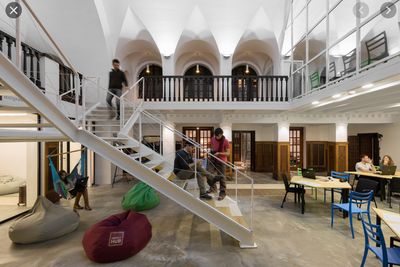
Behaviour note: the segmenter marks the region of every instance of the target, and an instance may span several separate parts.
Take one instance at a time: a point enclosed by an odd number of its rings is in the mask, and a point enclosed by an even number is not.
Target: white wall
[[[390,155],[398,166],[400,166],[400,143],[399,139],[400,135],[400,123],[395,123],[393,124],[349,124],[348,132],[349,136],[352,135],[356,135],[359,133],[379,133],[383,135],[383,137],[380,143],[380,155],[382,156],[386,154]]]
[[[37,151],[37,142],[27,142],[7,143],[0,143],[0,175],[14,175],[27,180],[27,205],[32,206],[37,196],[37,168],[38,164]],[[37,117],[34,115],[22,114],[22,116],[5,116],[3,112],[0,118],[0,124],[27,123],[36,123]]]
[[[306,142],[307,141],[326,141],[335,142],[336,136],[335,124],[331,124],[327,125],[309,125],[301,126],[299,127],[304,127],[304,132]]]
[[[233,124],[232,126],[232,130],[235,131],[255,131],[255,140],[256,142],[267,141],[275,141],[277,138],[277,134],[276,129],[273,125],[265,124]]]

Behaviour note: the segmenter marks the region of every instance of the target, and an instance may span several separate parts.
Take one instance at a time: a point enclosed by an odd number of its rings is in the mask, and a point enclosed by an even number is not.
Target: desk
[[[373,210],[376,214],[376,224],[381,226],[381,222],[384,221],[385,223],[398,238],[400,238],[400,214],[376,208],[372,208]],[[379,246],[378,243],[377,246]]]
[[[384,221],[393,232],[396,236],[400,238],[400,214],[376,208],[372,208],[373,210],[376,214],[376,223],[377,225],[381,225],[381,221]]]
[[[388,183],[388,197],[387,201],[389,204],[390,209],[391,207],[391,192],[390,181],[394,178],[400,178],[400,172],[397,172],[393,175],[383,175],[376,173],[365,172],[347,171],[346,173],[354,175],[369,177],[376,178],[380,179],[381,201],[383,201],[385,197],[385,194],[384,181],[387,181]]]
[[[347,182],[340,182],[339,179],[328,180],[327,177],[321,176],[317,176],[316,179],[312,179],[306,178],[299,176],[293,176],[290,182],[293,184],[301,186],[303,189],[306,185],[308,187],[325,189],[343,189],[343,202],[347,204],[349,191],[351,189],[351,185]],[[305,203],[304,196],[302,196],[302,213],[304,213],[305,207]],[[345,217],[348,215],[343,212],[343,216]],[[333,197],[333,190],[331,192]]]

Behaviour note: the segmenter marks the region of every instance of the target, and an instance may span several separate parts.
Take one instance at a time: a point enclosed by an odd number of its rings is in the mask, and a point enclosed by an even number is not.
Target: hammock
[[[54,189],[55,192],[59,194],[62,198],[66,199],[70,199],[71,198],[68,190],[66,186],[63,181],[62,181],[56,168],[50,155],[50,156],[48,156],[52,177]],[[72,184],[75,185],[78,178],[85,176],[86,150],[84,150],[81,155],[81,157],[77,164],[75,166],[72,171],[66,178],[67,181]]]

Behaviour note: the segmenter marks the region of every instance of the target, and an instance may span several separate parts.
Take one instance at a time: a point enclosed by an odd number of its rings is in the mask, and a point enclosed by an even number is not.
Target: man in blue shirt
[[[195,149],[193,143],[187,142],[184,148],[176,153],[176,156],[174,162],[174,172],[179,179],[184,180],[191,179],[195,178],[195,164],[193,160],[192,155]],[[206,193],[206,188],[204,178],[206,178],[209,186],[213,186],[213,185],[222,178],[219,176],[215,176],[204,169],[201,164],[201,161],[197,161],[196,169],[197,175],[197,181],[200,191],[200,198],[205,199],[212,199],[212,197]]]

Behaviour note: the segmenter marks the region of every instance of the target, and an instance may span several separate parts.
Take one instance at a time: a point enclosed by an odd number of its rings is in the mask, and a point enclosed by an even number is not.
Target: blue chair
[[[372,191],[366,193],[362,193],[353,191],[350,192],[349,202],[347,203],[332,203],[331,206],[331,227],[333,227],[334,215],[334,210],[337,209],[348,212],[349,216],[349,220],[352,236],[353,240],[354,238],[353,219],[353,214],[361,215],[366,213],[370,222],[370,204],[373,197],[374,192]],[[364,204],[368,205],[366,209],[362,209],[362,205],[366,205]]]
[[[365,244],[364,253],[361,265],[361,267],[365,266],[366,258],[370,249],[382,263],[384,267],[395,265],[400,265],[400,248],[396,247],[397,248],[387,248],[385,242],[384,236],[380,226],[369,223],[371,222],[366,222],[362,217],[362,222],[365,240]],[[375,246],[372,244],[375,243]]]
[[[338,172],[334,171],[331,171],[331,177],[335,179],[341,179],[345,181],[346,182],[348,182],[350,178],[350,174]],[[342,189],[332,189],[334,193],[338,193],[342,194]],[[324,189],[324,203],[326,203],[326,193],[328,189]],[[333,198],[332,201],[333,202],[334,202]],[[341,199],[342,201],[342,198]]]

